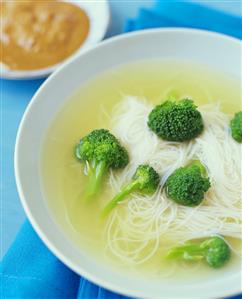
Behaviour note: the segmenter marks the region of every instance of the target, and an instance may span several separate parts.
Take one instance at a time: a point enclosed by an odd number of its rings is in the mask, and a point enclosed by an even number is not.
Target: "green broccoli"
[[[188,99],[183,99],[179,101],[168,100],[161,104],[155,107],[150,113],[148,117],[148,127],[156,134],[164,140],[180,142],[190,140],[198,136],[203,130],[204,126],[202,117],[200,112],[196,108],[192,100]]]
[[[210,185],[209,177],[206,177],[207,175],[205,167],[199,161],[195,161],[189,165],[185,167],[181,167],[175,170],[168,178],[165,184],[165,188],[167,196],[177,203],[181,205],[187,206],[191,207],[199,205],[202,201],[204,197],[205,192],[209,189]]]
[[[194,261],[204,259],[210,267],[215,268],[220,268],[230,259],[231,253],[230,249],[228,245],[222,237],[216,236],[207,239],[199,244],[186,244],[186,245],[173,248],[169,251],[167,257],[170,258],[181,258],[188,261]]]
[[[121,146],[120,142],[108,130],[102,129],[93,131],[81,139],[79,144],[76,147],[76,157],[81,161],[85,162],[86,166],[85,172],[89,178],[89,182],[88,186],[86,190],[86,197],[91,198],[97,193],[103,180],[105,174],[110,167],[116,169],[125,167],[128,163],[129,159],[128,154],[125,148]]]
[[[232,136],[236,141],[241,143],[242,141],[242,111],[240,111],[235,114],[233,119],[231,120],[230,125]]]
[[[151,166],[147,165],[139,165],[134,174],[131,182],[120,190],[120,191],[105,207],[102,212],[102,216],[106,217],[117,204],[125,199],[130,193],[135,192],[139,192],[142,194],[153,194],[156,190],[159,184],[160,179],[158,174]]]

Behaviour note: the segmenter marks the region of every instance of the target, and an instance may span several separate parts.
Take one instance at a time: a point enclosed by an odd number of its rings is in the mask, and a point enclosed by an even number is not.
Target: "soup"
[[[124,271],[128,276],[134,272],[138,275],[149,275],[151,279],[170,278],[184,279],[188,276],[193,279],[197,279],[203,275],[214,275],[215,270],[208,267],[204,260],[193,262],[176,259],[171,260],[166,257],[170,249],[191,240],[196,242],[218,234],[223,236],[229,244],[232,252],[230,260],[220,271],[229,271],[241,265],[241,190],[241,176],[235,175],[241,168],[241,145],[233,141],[228,130],[223,128],[229,125],[229,121],[233,114],[241,109],[241,87],[236,78],[230,78],[204,66],[178,61],[143,61],[122,66],[90,80],[70,97],[68,102],[58,114],[49,130],[44,143],[42,161],[43,187],[49,207],[59,225],[79,248],[87,250],[92,256],[101,262],[107,262],[118,271]],[[95,129],[108,128],[128,151],[130,162],[124,169],[108,171],[98,194],[88,204],[84,197],[88,181],[84,165],[75,157],[74,150],[80,139]],[[171,97],[193,99],[203,117],[205,127],[203,133],[194,140],[183,143],[176,143],[162,140],[147,128],[147,119],[152,107]],[[204,203],[196,207],[183,207],[165,197],[164,184],[172,170],[187,164],[195,156],[204,162],[211,177],[211,187],[205,195]],[[148,163],[157,171],[161,178],[157,193],[150,195],[132,194],[114,208],[106,218],[100,217],[102,209],[125,184],[131,180],[137,166]],[[223,184],[225,175],[230,176],[227,172],[223,177],[216,167],[232,157],[235,161],[229,167],[229,171],[234,171],[234,181],[228,180],[234,190],[231,194],[231,206],[224,196],[227,186],[219,191]],[[225,135],[231,144],[231,149],[224,150],[223,141]],[[216,140],[220,141],[216,148],[214,144]],[[218,128],[212,125],[218,121]],[[220,162],[221,154],[224,158]]]

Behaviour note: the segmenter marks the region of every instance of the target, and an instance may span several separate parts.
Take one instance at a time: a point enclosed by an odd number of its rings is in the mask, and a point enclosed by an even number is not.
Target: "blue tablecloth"
[[[80,277],[65,266],[48,250],[33,230],[28,220],[22,227],[15,241],[5,256],[1,264],[2,298],[49,298],[53,299],[62,298],[79,298],[86,299],[97,298],[101,299],[110,298],[122,298],[123,296],[112,293],[97,286]],[[172,1],[158,1],[153,9],[141,9],[137,18],[126,22],[125,31],[130,31],[158,27],[183,27],[207,29],[231,35],[238,38],[242,37],[242,27],[241,18],[195,4],[180,2],[176,2]],[[9,189],[8,194],[15,196],[15,185],[13,177],[13,155],[15,139],[17,128],[22,115],[33,94],[44,80],[22,81],[15,81],[1,80],[2,141],[1,148],[2,153],[0,162],[4,171],[4,187]],[[241,295],[236,298],[242,298]],[[6,217],[3,213],[2,217]]]

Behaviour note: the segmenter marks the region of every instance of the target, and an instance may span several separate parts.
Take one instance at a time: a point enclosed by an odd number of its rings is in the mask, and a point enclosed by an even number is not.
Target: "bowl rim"
[[[201,35],[205,35],[229,41],[236,44],[241,47],[242,45],[242,41],[236,38],[222,34],[205,30],[185,28],[180,27],[170,28],[165,28],[148,29],[127,33],[110,38],[96,45],[90,49],[71,59],[65,62],[52,74],[48,78],[39,88],[33,96],[23,115],[18,129],[15,146],[14,155],[14,169],[17,188],[21,203],[29,221],[38,235],[47,247],[60,261],[77,274],[82,276],[93,283],[112,291],[123,295],[144,298],[149,298],[143,296],[140,290],[135,290],[125,289],[107,280],[97,276],[90,271],[87,271],[75,265],[68,256],[64,255],[61,249],[56,246],[49,237],[47,237],[44,231],[42,231],[41,225],[37,222],[25,199],[23,188],[19,172],[19,150],[22,133],[23,135],[25,120],[33,108],[38,97],[47,86],[68,66],[74,63],[78,59],[86,55],[91,52],[95,52],[99,48],[103,47],[114,42],[124,40],[131,39],[138,36],[163,33],[191,33]],[[227,291],[216,291],[216,297],[221,297],[237,295],[242,291],[241,285],[231,291],[227,287]],[[237,277],[240,273],[235,273],[232,277]]]
[[[80,1],[70,0],[61,0],[79,7],[84,10],[88,17],[90,21],[90,29],[86,38],[82,44],[70,55],[63,60],[53,65],[48,66],[40,69],[28,70],[12,70],[5,67],[3,63],[0,63],[0,78],[3,79],[16,80],[20,80],[37,79],[44,78],[51,74],[63,64],[67,63],[70,60],[78,56],[88,50],[102,40],[107,32],[111,17],[110,8],[109,4],[107,0],[103,0],[98,3],[98,5],[101,5],[99,12],[101,15],[98,20],[102,20],[102,26],[93,25],[97,22],[90,17],[89,13],[92,9],[93,4],[95,5],[94,1],[89,1],[89,2],[81,0]],[[97,31],[98,28],[98,32],[96,32],[95,39],[93,36],[90,41],[89,38],[92,32]]]

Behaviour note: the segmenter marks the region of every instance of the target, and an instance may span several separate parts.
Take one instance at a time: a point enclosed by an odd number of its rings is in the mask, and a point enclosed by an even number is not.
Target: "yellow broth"
[[[179,97],[188,95],[199,105],[215,101],[221,103],[223,111],[230,114],[241,109],[241,87],[238,79],[228,77],[207,67],[186,62],[168,61],[144,61],[119,67],[106,72],[106,73],[91,80],[72,95],[67,103],[54,120],[48,132],[43,146],[42,167],[44,193],[50,209],[56,220],[66,234],[80,249],[84,249],[97,260],[107,262],[118,271],[124,271],[128,274],[134,272],[141,275],[149,274],[150,278],[160,278],[169,271],[174,262],[165,260],[162,246],[166,240],[161,241],[160,250],[149,261],[141,265],[137,266],[122,263],[108,252],[105,236],[105,221],[101,221],[99,216],[101,209],[113,196],[112,192],[105,181],[101,193],[90,204],[86,204],[82,197],[87,181],[83,173],[84,166],[74,158],[74,148],[80,138],[92,130],[98,128],[105,128],[112,129],[110,123],[110,115],[115,105],[122,100],[123,95],[133,95],[147,98],[152,103],[156,104],[161,102],[168,93],[172,92]],[[207,275],[214,275],[214,271],[204,264],[177,262],[181,265],[176,272],[175,276],[183,279],[189,275],[194,279],[199,278],[203,273]],[[240,267],[241,261],[235,254],[228,265],[219,271],[232,270],[234,266]],[[241,247],[241,242],[234,239],[229,239],[238,251]],[[144,249],[143,256],[149,252],[149,246]]]

